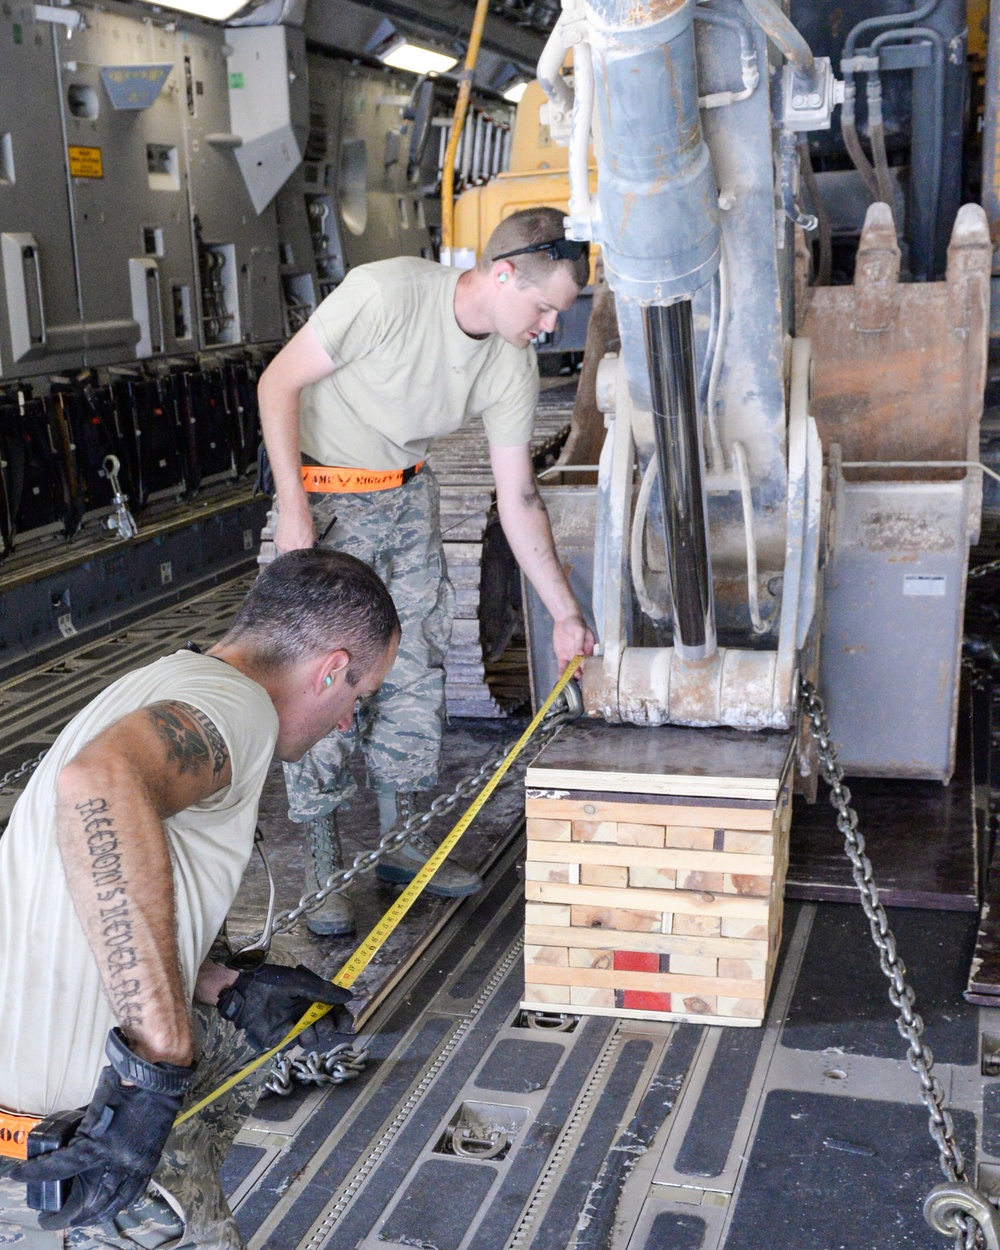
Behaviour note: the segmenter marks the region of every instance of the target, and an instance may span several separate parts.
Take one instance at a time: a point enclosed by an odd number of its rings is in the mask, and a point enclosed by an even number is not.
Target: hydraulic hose
[[[933,223],[937,221],[938,207],[940,203],[944,114],[945,64],[944,41],[939,31],[929,27],[909,26],[887,31],[872,40],[872,54],[877,55],[880,48],[890,42],[929,41],[933,47],[934,85],[934,99],[932,113],[934,118],[933,153],[930,202],[927,219]]]
[[[869,74],[866,91],[868,108],[869,131],[874,161],[874,165],[880,201],[885,202],[890,209],[895,226],[896,218],[893,189],[888,164],[882,108],[882,98],[881,79],[877,71]]]
[[[922,20],[929,16],[937,6],[939,0],[926,0],[925,3],[908,12],[888,14],[865,19],[855,25],[849,32],[845,41],[842,56],[842,61],[853,56],[855,47],[861,35],[871,30],[900,29]]]
[[[787,129],[782,132],[779,146],[780,156],[780,187],[784,211],[787,218],[804,231],[810,231],[817,228],[818,222],[815,216],[803,212],[796,202],[795,193],[795,175],[798,156],[798,145],[795,133]]]
[[[653,600],[646,585],[645,574],[645,549],[644,538],[650,498],[658,477],[657,457],[655,451],[644,473],[636,502],[630,537],[630,567],[633,587],[641,610],[654,621],[661,622],[669,619],[669,612]]]
[[[709,437],[708,446],[711,468],[716,471],[724,471],[727,466],[719,429],[717,407],[717,391],[723,363],[728,330],[730,294],[728,260],[724,235],[720,229],[720,252],[717,289],[718,303],[716,336],[709,367],[704,405],[703,409]]]
[[[720,317],[720,279],[721,261],[720,257],[720,268],[713,276],[710,286],[710,303],[709,326],[704,355],[699,373],[698,386],[698,402],[700,411],[707,414],[707,406],[709,382],[716,351]]]
[[[849,155],[874,200],[880,199],[878,182],[874,169],[861,145],[855,122],[855,98],[856,90],[852,71],[844,71],[844,99],[841,110],[841,122],[842,136]]]
[[[756,51],[750,27],[740,18],[711,9],[704,2],[695,6],[694,20],[730,29],[736,33],[740,43],[742,90],[717,92],[707,96],[699,97],[699,105],[703,108],[723,107],[740,102],[752,95],[760,80]]]
[[[800,77],[812,82],[814,74],[814,57],[809,45],[778,4],[771,0],[743,0],[744,6],[770,39],[793,66]]]
[[[560,72],[568,49],[563,36],[562,17],[559,18],[550,34],[539,59],[536,72],[538,81],[548,99],[561,111],[569,113],[573,110],[573,92]]]

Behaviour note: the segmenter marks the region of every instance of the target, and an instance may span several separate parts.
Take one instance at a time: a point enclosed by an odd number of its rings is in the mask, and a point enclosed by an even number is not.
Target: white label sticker
[[[70,613],[60,615],[57,619],[57,625],[61,635],[65,638],[69,638],[77,634],[72,618]]]
[[[928,575],[908,574],[904,576],[903,594],[909,596],[940,597],[945,596],[947,578],[943,575]]]

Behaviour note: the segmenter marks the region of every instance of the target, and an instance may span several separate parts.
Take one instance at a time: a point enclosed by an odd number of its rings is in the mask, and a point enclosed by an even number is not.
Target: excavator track
[[[477,423],[435,441],[428,459],[441,484],[441,524],[449,576],[456,591],[456,609],[452,638],[446,661],[446,694],[448,715],[456,717],[501,718],[529,698],[526,648],[522,638],[519,572],[499,524],[486,435],[481,423]],[[552,462],[567,439],[576,381],[542,390],[531,446],[536,472]]]

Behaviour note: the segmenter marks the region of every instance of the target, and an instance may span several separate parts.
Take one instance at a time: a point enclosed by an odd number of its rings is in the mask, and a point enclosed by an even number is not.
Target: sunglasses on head
[[[494,257],[494,262],[522,255],[544,253],[553,261],[563,260],[576,261],[589,253],[589,242],[568,239],[561,236],[556,238],[548,240],[507,252]]]

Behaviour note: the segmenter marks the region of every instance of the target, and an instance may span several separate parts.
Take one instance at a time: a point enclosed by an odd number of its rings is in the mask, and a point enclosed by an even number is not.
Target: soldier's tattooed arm
[[[70,891],[114,1013],[136,1053],[155,1062],[191,1063],[192,1051],[188,995],[184,987],[176,948],[173,879],[164,819],[218,791],[232,780],[226,744],[211,720],[187,704],[162,702],[127,716],[101,733],[61,770],[57,790],[57,837]]]
[[[167,750],[168,761],[176,766],[178,774],[197,773],[209,766],[214,781],[219,779],[228,762],[228,752],[223,738],[210,719],[197,709],[182,703],[157,703],[144,710]]]

